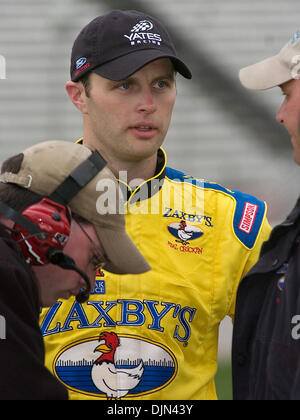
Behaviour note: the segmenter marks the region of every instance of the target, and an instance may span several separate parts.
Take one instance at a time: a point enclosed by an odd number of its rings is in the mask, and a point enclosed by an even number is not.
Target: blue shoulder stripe
[[[249,248],[253,247],[260,230],[265,215],[266,209],[266,204],[255,197],[243,193],[239,191],[233,191],[232,195],[236,201],[236,209],[233,224],[234,230],[236,235],[241,241],[244,244]]]
[[[167,176],[170,180],[174,180],[180,182],[187,182],[192,184],[201,188],[204,188],[204,184],[203,180],[199,179],[197,179],[182,172],[168,167],[166,167],[166,178]]]
[[[266,204],[255,197],[236,190],[230,190],[218,184],[205,182],[186,175],[182,172],[170,168],[166,168],[166,175],[169,179],[181,182],[188,182],[198,187],[222,192],[234,198],[236,206],[233,223],[234,232],[240,241],[248,248],[253,248],[260,230],[266,211]]]

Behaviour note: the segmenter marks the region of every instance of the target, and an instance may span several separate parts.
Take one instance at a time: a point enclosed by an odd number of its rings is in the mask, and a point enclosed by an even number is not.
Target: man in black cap
[[[218,333],[219,324],[226,315],[233,315],[236,290],[241,278],[256,262],[262,242],[269,236],[269,226],[266,220],[266,205],[254,197],[231,191],[215,184],[205,183],[166,166],[166,154],[161,147],[168,130],[176,97],[176,73],[191,79],[191,72],[178,56],[166,30],[157,19],[136,11],[114,11],[95,19],[82,30],[74,44],[71,61],[71,81],[67,82],[66,89],[74,105],[81,111],[83,118],[83,144],[100,151],[127,194],[126,231],[153,268],[148,274],[132,276],[113,275],[105,271],[97,274],[96,287],[87,303],[82,305],[70,301],[60,304],[43,313],[42,322],[47,352],[47,364],[55,375],[69,388],[71,398],[197,399],[216,399],[214,377],[217,367]]]
[[[166,31],[158,21],[135,11],[122,12],[115,11],[95,19],[81,31],[74,44],[71,61],[71,81],[66,84],[67,91],[73,103],[82,112],[84,123],[84,139],[88,139],[88,145],[97,148],[118,175],[120,170],[128,172],[128,181],[133,178],[148,179],[154,174],[157,162],[156,155],[167,133],[176,96],[175,79],[176,70],[189,80],[192,76],[184,63],[177,57],[175,49]],[[148,102],[137,103],[138,108],[134,115],[130,115],[129,96],[135,90],[141,96],[148,95]],[[139,171],[135,160],[147,159],[146,174],[144,165]],[[143,80],[138,80],[132,76],[143,69],[150,70],[142,74]],[[156,98],[160,98],[161,103],[159,111],[154,117],[155,108],[159,106]],[[91,85],[100,93],[90,96]],[[146,81],[148,93],[141,84]],[[125,160],[122,153],[126,153]],[[82,83],[78,84],[79,79]]]

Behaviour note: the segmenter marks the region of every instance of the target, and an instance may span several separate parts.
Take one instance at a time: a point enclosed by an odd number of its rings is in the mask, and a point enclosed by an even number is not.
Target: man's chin
[[[68,291],[69,292],[63,292],[58,295],[60,296],[54,297],[49,297],[48,295],[46,299],[42,299],[41,306],[44,308],[49,308],[56,304],[58,300],[68,300],[72,295],[72,293]]]
[[[47,300],[42,300],[41,305],[42,308],[51,308],[57,301],[58,300],[45,299]]]
[[[300,152],[296,153],[295,151],[294,154],[294,162],[298,165],[300,166]]]

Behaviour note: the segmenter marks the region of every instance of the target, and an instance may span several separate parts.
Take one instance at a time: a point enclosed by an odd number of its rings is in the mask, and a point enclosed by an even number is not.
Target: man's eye
[[[155,84],[155,87],[160,88],[158,89],[162,89],[165,88],[167,84],[166,83],[165,81],[161,80],[159,82],[158,80]]]
[[[130,83],[129,82],[125,82],[121,84],[120,87],[122,90],[128,90],[130,87]]]

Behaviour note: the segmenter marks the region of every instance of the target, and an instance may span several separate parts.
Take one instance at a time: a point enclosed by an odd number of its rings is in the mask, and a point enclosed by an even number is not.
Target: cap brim
[[[126,79],[146,65],[155,60],[162,58],[169,58],[173,63],[175,69],[184,77],[188,79],[192,78],[191,72],[185,64],[175,56],[155,49],[146,49],[133,52],[124,56],[120,57],[102,65],[98,68],[92,69],[93,72],[105,78],[116,81]]]
[[[278,55],[276,55],[253,65],[244,68],[240,70],[239,75],[240,80],[243,86],[249,89],[254,90],[266,90],[274,87],[279,86],[288,81],[292,79],[291,71],[285,66],[281,63]]]
[[[151,270],[151,266],[146,261],[125,232],[116,231],[102,227],[96,226],[94,227],[100,240],[105,250],[109,263],[105,265],[104,269],[115,274],[140,274]]]

